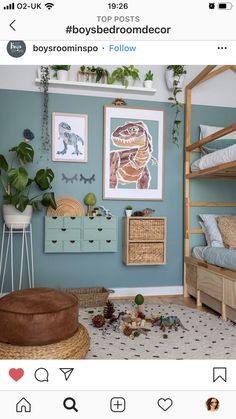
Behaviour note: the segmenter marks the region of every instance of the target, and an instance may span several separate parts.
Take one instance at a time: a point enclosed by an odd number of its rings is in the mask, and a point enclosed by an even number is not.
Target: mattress
[[[203,253],[204,255],[204,250],[209,246],[197,246],[192,249],[192,256],[196,258],[196,259],[203,260],[204,260]]]
[[[192,163],[191,168],[192,172],[193,172],[205,169],[236,160],[236,144],[233,145],[216,151],[206,155]]]
[[[236,250],[229,249],[225,248],[219,248],[207,246],[203,247],[204,246],[198,246],[200,247],[195,247],[192,252],[192,256],[198,259],[204,260],[205,261],[210,264],[234,271],[236,271]]]

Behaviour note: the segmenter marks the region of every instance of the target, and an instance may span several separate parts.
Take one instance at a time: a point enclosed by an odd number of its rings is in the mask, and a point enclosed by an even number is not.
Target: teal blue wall
[[[98,203],[107,207],[119,217],[118,236],[118,252],[110,254],[44,254],[44,213],[34,214],[33,222],[36,286],[70,287],[103,285],[109,287],[123,287],[168,286],[182,285],[183,265],[182,267],[183,250],[183,147],[178,148],[171,143],[171,128],[174,112],[169,103],[129,100],[127,105],[148,108],[157,108],[165,110],[165,133],[164,192],[163,202],[156,202],[132,201],[132,205],[136,211],[150,206],[156,210],[155,215],[167,216],[167,262],[165,266],[126,267],[122,262],[122,237],[121,218],[128,201],[120,201],[102,200],[102,165],[103,143],[103,106],[111,104],[114,99],[63,94],[50,94],[49,103],[49,115],[53,112],[80,113],[88,114],[89,131],[88,152],[88,163],[60,163],[52,162],[50,155],[41,155],[40,147],[42,98],[40,93],[34,92],[0,90],[0,104],[1,108],[0,117],[1,134],[0,141],[0,153],[6,153],[11,146],[16,145],[21,138],[21,134],[24,128],[30,128],[35,134],[33,145],[36,152],[35,169],[49,165],[55,173],[53,188],[58,196],[68,195],[73,196],[82,202],[86,193],[92,191],[96,194]],[[212,125],[224,125],[233,121],[234,117],[232,109],[226,108],[216,108],[201,106],[194,106],[193,120],[196,125],[196,131],[198,123],[212,123]],[[96,182],[91,185],[78,182],[65,184],[61,179],[63,172],[69,177],[77,173],[89,177],[95,172]],[[9,272],[7,279],[10,287]],[[184,136],[181,130],[181,138]]]

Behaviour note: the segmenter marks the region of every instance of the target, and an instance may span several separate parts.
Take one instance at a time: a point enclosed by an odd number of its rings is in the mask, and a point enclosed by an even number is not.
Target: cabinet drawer
[[[76,252],[80,252],[80,247],[81,249],[80,242],[80,241],[71,240],[69,241],[64,241],[64,252],[72,252],[70,253]]]
[[[96,229],[85,229],[84,232],[84,240],[116,240],[116,231],[111,229],[104,229],[100,227]]]
[[[80,240],[80,230],[72,229],[60,228],[62,229],[48,229],[46,232],[46,240],[59,240],[63,241],[68,240]]]
[[[46,216],[45,219],[45,228],[48,229],[59,228],[63,228],[63,217],[52,217]]]
[[[64,223],[63,227],[66,228],[75,229],[79,229],[81,226],[81,217],[64,217]]]
[[[230,307],[236,309],[236,282],[228,279],[224,278],[224,303]]]
[[[105,240],[100,242],[100,251],[103,252],[116,252],[117,248],[117,242],[115,241],[109,240]]]
[[[100,217],[100,227],[107,229],[116,229],[116,217]]]
[[[211,296],[218,300],[222,301],[223,295],[223,278],[214,273],[210,272],[206,269],[200,268],[198,268],[198,289]]]
[[[82,241],[81,242],[81,251],[84,252],[99,252],[99,243],[98,241],[90,240],[86,241],[84,240]]]
[[[59,253],[63,252],[63,243],[64,242],[55,240],[51,241],[47,240],[46,242],[45,240],[45,252],[52,253]]]
[[[101,220],[99,220],[103,217],[98,216],[100,217],[94,216],[96,217],[84,217],[84,228],[87,229],[95,229],[101,226]]]
[[[157,241],[160,240],[164,240],[165,236],[165,220],[163,219],[152,219],[144,218],[142,219],[130,219],[129,222],[129,240],[141,240],[139,241],[148,240],[153,240]]]

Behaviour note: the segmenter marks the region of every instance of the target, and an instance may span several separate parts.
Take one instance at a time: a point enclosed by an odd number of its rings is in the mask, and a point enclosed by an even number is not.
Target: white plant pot
[[[69,72],[65,70],[58,70],[57,73],[57,79],[61,81],[68,81],[69,77]]]
[[[144,87],[148,89],[151,89],[153,85],[153,80],[144,80]]]
[[[31,205],[27,205],[26,209],[22,212],[19,211],[12,205],[3,204],[3,218],[5,223],[9,229],[14,229],[12,230],[19,229],[23,229],[27,227],[31,223],[32,217],[33,209]]]
[[[176,87],[183,88],[185,77],[185,75],[184,74],[179,77],[180,76],[174,76],[173,70],[166,70],[165,77],[166,75],[166,82],[168,89],[172,91],[173,89],[173,84],[175,79],[178,83]]]
[[[125,210],[126,216],[127,217],[131,217],[132,213],[132,210]]]

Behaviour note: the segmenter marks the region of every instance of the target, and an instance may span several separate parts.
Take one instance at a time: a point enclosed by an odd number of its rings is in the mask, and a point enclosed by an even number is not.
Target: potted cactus
[[[127,207],[126,205],[125,211],[126,217],[130,217],[132,214],[132,210],[133,210],[132,206],[128,205]]]
[[[144,87],[147,88],[152,88],[153,82],[153,74],[150,69],[146,74],[145,76],[144,83]]]

